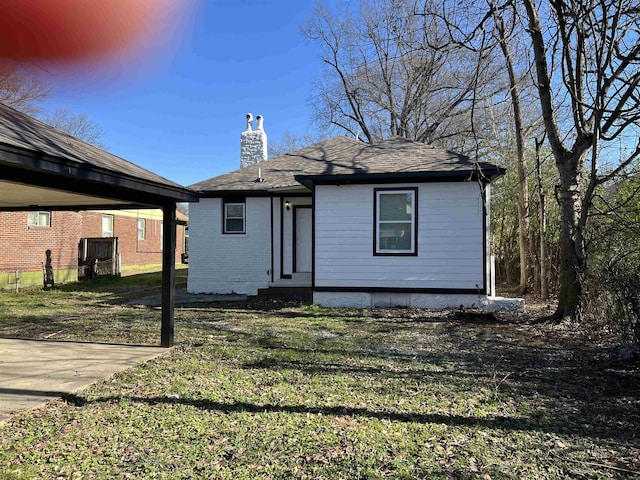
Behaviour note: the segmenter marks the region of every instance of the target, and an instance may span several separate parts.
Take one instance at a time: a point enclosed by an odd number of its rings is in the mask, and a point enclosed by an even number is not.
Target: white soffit
[[[84,194],[79,194],[55,189],[0,180],[0,208],[22,208],[26,209],[40,206],[47,207],[63,207],[111,205],[121,205],[125,203],[121,201],[91,196]]]

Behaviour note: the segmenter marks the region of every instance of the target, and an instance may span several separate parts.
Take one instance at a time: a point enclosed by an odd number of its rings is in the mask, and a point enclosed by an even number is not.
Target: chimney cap
[[[259,130],[263,130],[263,119],[262,115],[257,115],[256,120],[257,120],[257,124],[256,129]]]
[[[246,129],[247,131],[251,131],[252,129],[252,125],[253,117],[251,113],[247,113],[246,116]]]

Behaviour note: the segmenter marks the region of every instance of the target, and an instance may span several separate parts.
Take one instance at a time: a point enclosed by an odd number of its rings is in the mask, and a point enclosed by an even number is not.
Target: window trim
[[[142,241],[146,240],[146,231],[147,231],[146,227],[147,227],[145,218],[140,217],[138,218],[137,219],[137,239],[138,241]],[[142,224],[142,229],[141,227]]]
[[[418,187],[397,187],[395,188],[374,188],[373,229],[373,256],[418,256]],[[389,194],[407,194],[412,193],[412,210],[411,225],[413,234],[411,239],[412,243],[410,250],[391,250],[379,248],[379,228],[380,224],[379,215],[380,195]]]
[[[222,207],[222,233],[225,235],[241,235],[246,234],[246,201],[243,197],[242,199],[227,199],[223,200]],[[241,205],[243,210],[242,223],[242,231],[227,231],[227,205]],[[240,217],[232,217],[232,219],[237,219]]]
[[[27,228],[50,228],[52,219],[52,211],[40,211],[42,210],[34,211],[36,210],[27,212]],[[40,224],[40,214],[47,214],[48,218],[47,224]],[[29,218],[30,214],[36,214],[37,223],[33,224],[29,223]]]
[[[116,235],[114,235],[115,225],[115,219],[113,214],[102,214],[101,217],[101,237],[104,238],[112,238]],[[104,219],[108,217],[109,219],[110,217],[111,229],[110,235],[105,235],[104,224]]]

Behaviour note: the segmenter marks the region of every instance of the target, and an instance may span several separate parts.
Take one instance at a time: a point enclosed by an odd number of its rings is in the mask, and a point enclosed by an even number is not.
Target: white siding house
[[[478,182],[431,182],[421,183],[338,185],[322,185],[316,187],[314,301],[323,305],[334,306],[353,304],[363,307],[378,306],[413,306],[444,307],[481,304],[488,292],[484,287],[489,285],[485,224],[488,220],[484,195]],[[414,225],[416,246],[414,255],[376,254],[374,241],[376,224],[375,201],[377,192],[402,192],[408,189],[415,191],[416,200]]]
[[[522,308],[522,301],[499,302],[493,298],[489,237],[490,181],[505,171],[489,163],[473,161],[469,157],[397,137],[377,144],[367,144],[340,136],[269,160],[259,145],[267,145],[261,122],[253,131],[249,115],[246,129],[241,136],[242,152],[253,151],[254,159],[241,158],[241,169],[190,186],[201,194],[201,202],[190,209],[190,266],[188,290],[195,293],[243,293],[253,295],[261,289],[285,286],[312,289],[314,302],[326,306],[384,307],[395,306],[438,308],[451,307]]]

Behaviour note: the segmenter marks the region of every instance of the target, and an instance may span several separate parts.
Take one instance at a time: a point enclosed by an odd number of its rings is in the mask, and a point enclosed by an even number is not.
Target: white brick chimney
[[[252,127],[253,116],[249,112],[246,116],[247,123],[245,131],[241,133],[241,158],[240,167],[243,168],[267,159],[267,136],[263,129],[263,117],[259,115],[256,117],[257,125],[254,131]]]

